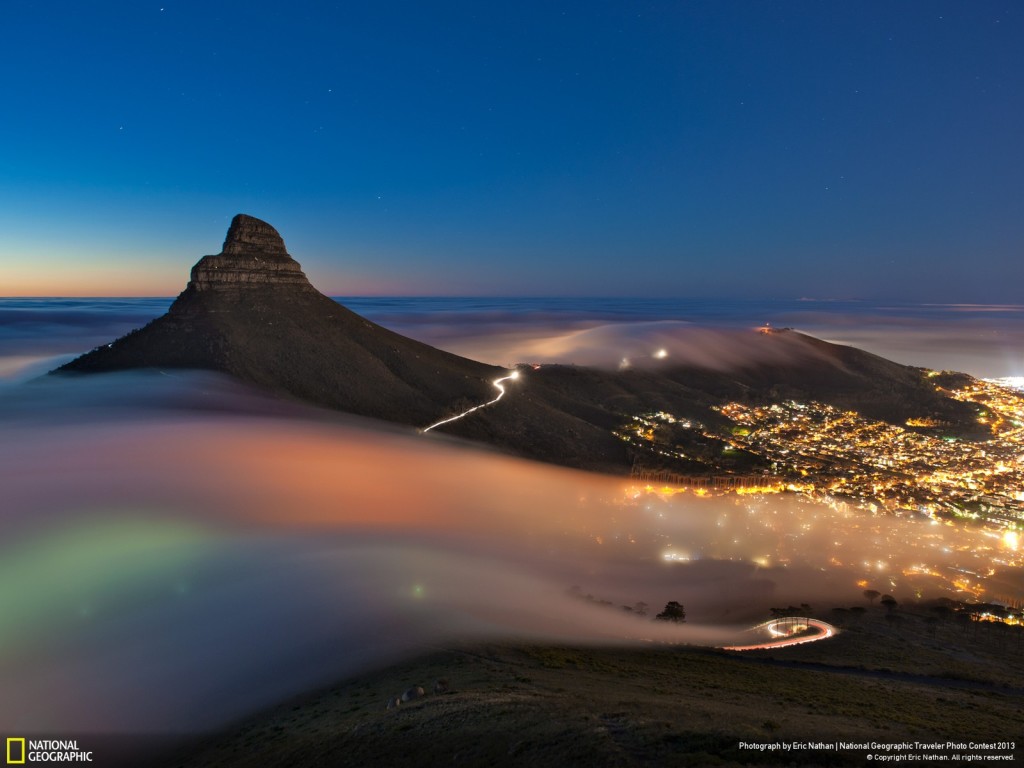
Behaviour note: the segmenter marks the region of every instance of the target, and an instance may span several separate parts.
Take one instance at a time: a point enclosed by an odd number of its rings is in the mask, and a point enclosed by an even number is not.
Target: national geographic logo
[[[7,737],[6,742],[6,749],[5,756],[7,765],[24,765],[28,763],[91,763],[93,759],[93,752],[80,749],[77,740],[69,740],[27,739],[23,737]]]
[[[25,757],[26,749],[26,738],[7,738],[6,743],[6,764],[13,765],[24,764],[26,761]]]

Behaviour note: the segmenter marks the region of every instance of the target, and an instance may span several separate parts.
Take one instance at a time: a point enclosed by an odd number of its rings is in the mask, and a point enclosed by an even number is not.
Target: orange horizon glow
[[[187,287],[187,279],[174,287],[166,287],[146,282],[113,289],[108,284],[95,280],[90,280],[84,284],[80,283],[71,288],[58,289],[48,284],[20,284],[0,286],[0,299],[57,298],[175,298]],[[448,295],[435,292],[416,292],[409,290],[386,289],[382,286],[364,287],[357,289],[349,288],[344,291],[337,291],[317,289],[326,296],[405,297],[427,296],[434,297]]]
[[[0,299],[11,298],[174,298],[184,290],[189,280],[189,270],[175,269],[176,277],[168,278],[164,269],[159,275],[139,273],[126,279],[126,270],[111,267],[83,272],[77,265],[73,270],[51,265],[45,269],[20,265],[12,270],[4,267],[3,281],[0,285]],[[393,283],[366,277],[332,277],[321,282],[306,269],[306,274],[314,288],[328,296],[446,297],[496,295],[487,291],[460,291],[432,289],[421,281],[413,285],[406,283]],[[59,280],[50,276],[56,271],[62,272]]]
[[[186,283],[172,290],[158,291],[150,291],[143,289],[124,291],[88,291],[77,289],[58,291],[46,291],[30,288],[25,289],[1,287],[0,299],[33,299],[92,298],[129,299],[133,298],[172,299],[178,296],[186,287]],[[378,288],[354,290],[350,288],[346,290],[323,290],[314,285],[319,292],[329,297],[356,297],[374,298],[378,297],[399,298],[446,298],[481,297],[506,298],[505,294],[477,293],[444,293],[436,291],[419,291]]]
[[[87,297],[153,297],[178,295],[187,282],[188,272],[150,264],[140,269],[116,261],[85,267],[78,261],[45,261],[25,258],[12,266],[0,260],[3,277],[0,290],[4,298]]]

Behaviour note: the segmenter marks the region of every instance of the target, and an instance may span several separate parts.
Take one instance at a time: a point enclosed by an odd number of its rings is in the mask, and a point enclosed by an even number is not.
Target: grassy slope
[[[746,656],[688,648],[612,649],[489,644],[437,650],[413,661],[355,679],[261,715],[209,741],[173,765],[206,767],[322,765],[617,766],[788,764],[803,765],[864,765],[863,753],[787,753],[784,757],[738,749],[738,742],[805,741],[997,740],[1018,738],[1024,731],[1024,663],[1012,642],[980,634],[975,638],[952,625],[940,627],[935,636],[918,632],[911,618],[897,635],[875,608],[864,620],[832,641]],[[386,698],[418,684],[428,688],[439,676],[450,680],[452,690],[385,711]]]

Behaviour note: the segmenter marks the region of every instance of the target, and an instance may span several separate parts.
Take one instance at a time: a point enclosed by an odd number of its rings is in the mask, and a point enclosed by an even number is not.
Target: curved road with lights
[[[743,651],[763,649],[772,649],[814,642],[832,637],[838,634],[837,628],[830,624],[816,619],[801,617],[794,617],[781,619],[773,619],[756,626],[748,631],[766,630],[774,639],[761,643],[738,646],[725,646],[723,650]],[[786,630],[785,626],[790,626],[795,623],[802,624],[809,629],[816,630],[814,634],[802,634],[796,637],[791,636]]]
[[[496,403],[502,399],[506,391],[502,383],[509,380],[514,380],[519,378],[519,370],[514,370],[507,376],[494,380],[492,384],[499,392],[498,396],[490,401],[469,409],[457,415],[437,422],[421,430],[421,433],[425,433],[437,427],[463,418],[476,411]]]

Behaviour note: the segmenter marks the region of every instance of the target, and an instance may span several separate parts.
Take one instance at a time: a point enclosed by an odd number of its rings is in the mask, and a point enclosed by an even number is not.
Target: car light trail
[[[519,371],[517,370],[512,372],[507,376],[495,380],[491,383],[499,392],[498,396],[490,401],[469,409],[455,416],[442,420],[427,427],[421,430],[421,433],[425,433],[437,427],[463,418],[476,411],[496,403],[504,396],[506,391],[502,383],[509,380],[514,380],[519,378]]]
[[[740,646],[728,646],[723,648],[724,650],[741,651],[779,648],[813,642],[829,638],[838,634],[838,630],[832,625],[816,619],[804,618],[792,618],[790,619],[775,619],[753,627],[750,631],[765,630],[773,637],[777,639],[763,643]],[[792,637],[785,630],[780,628],[790,622],[801,622],[809,629],[818,630],[815,634]]]

